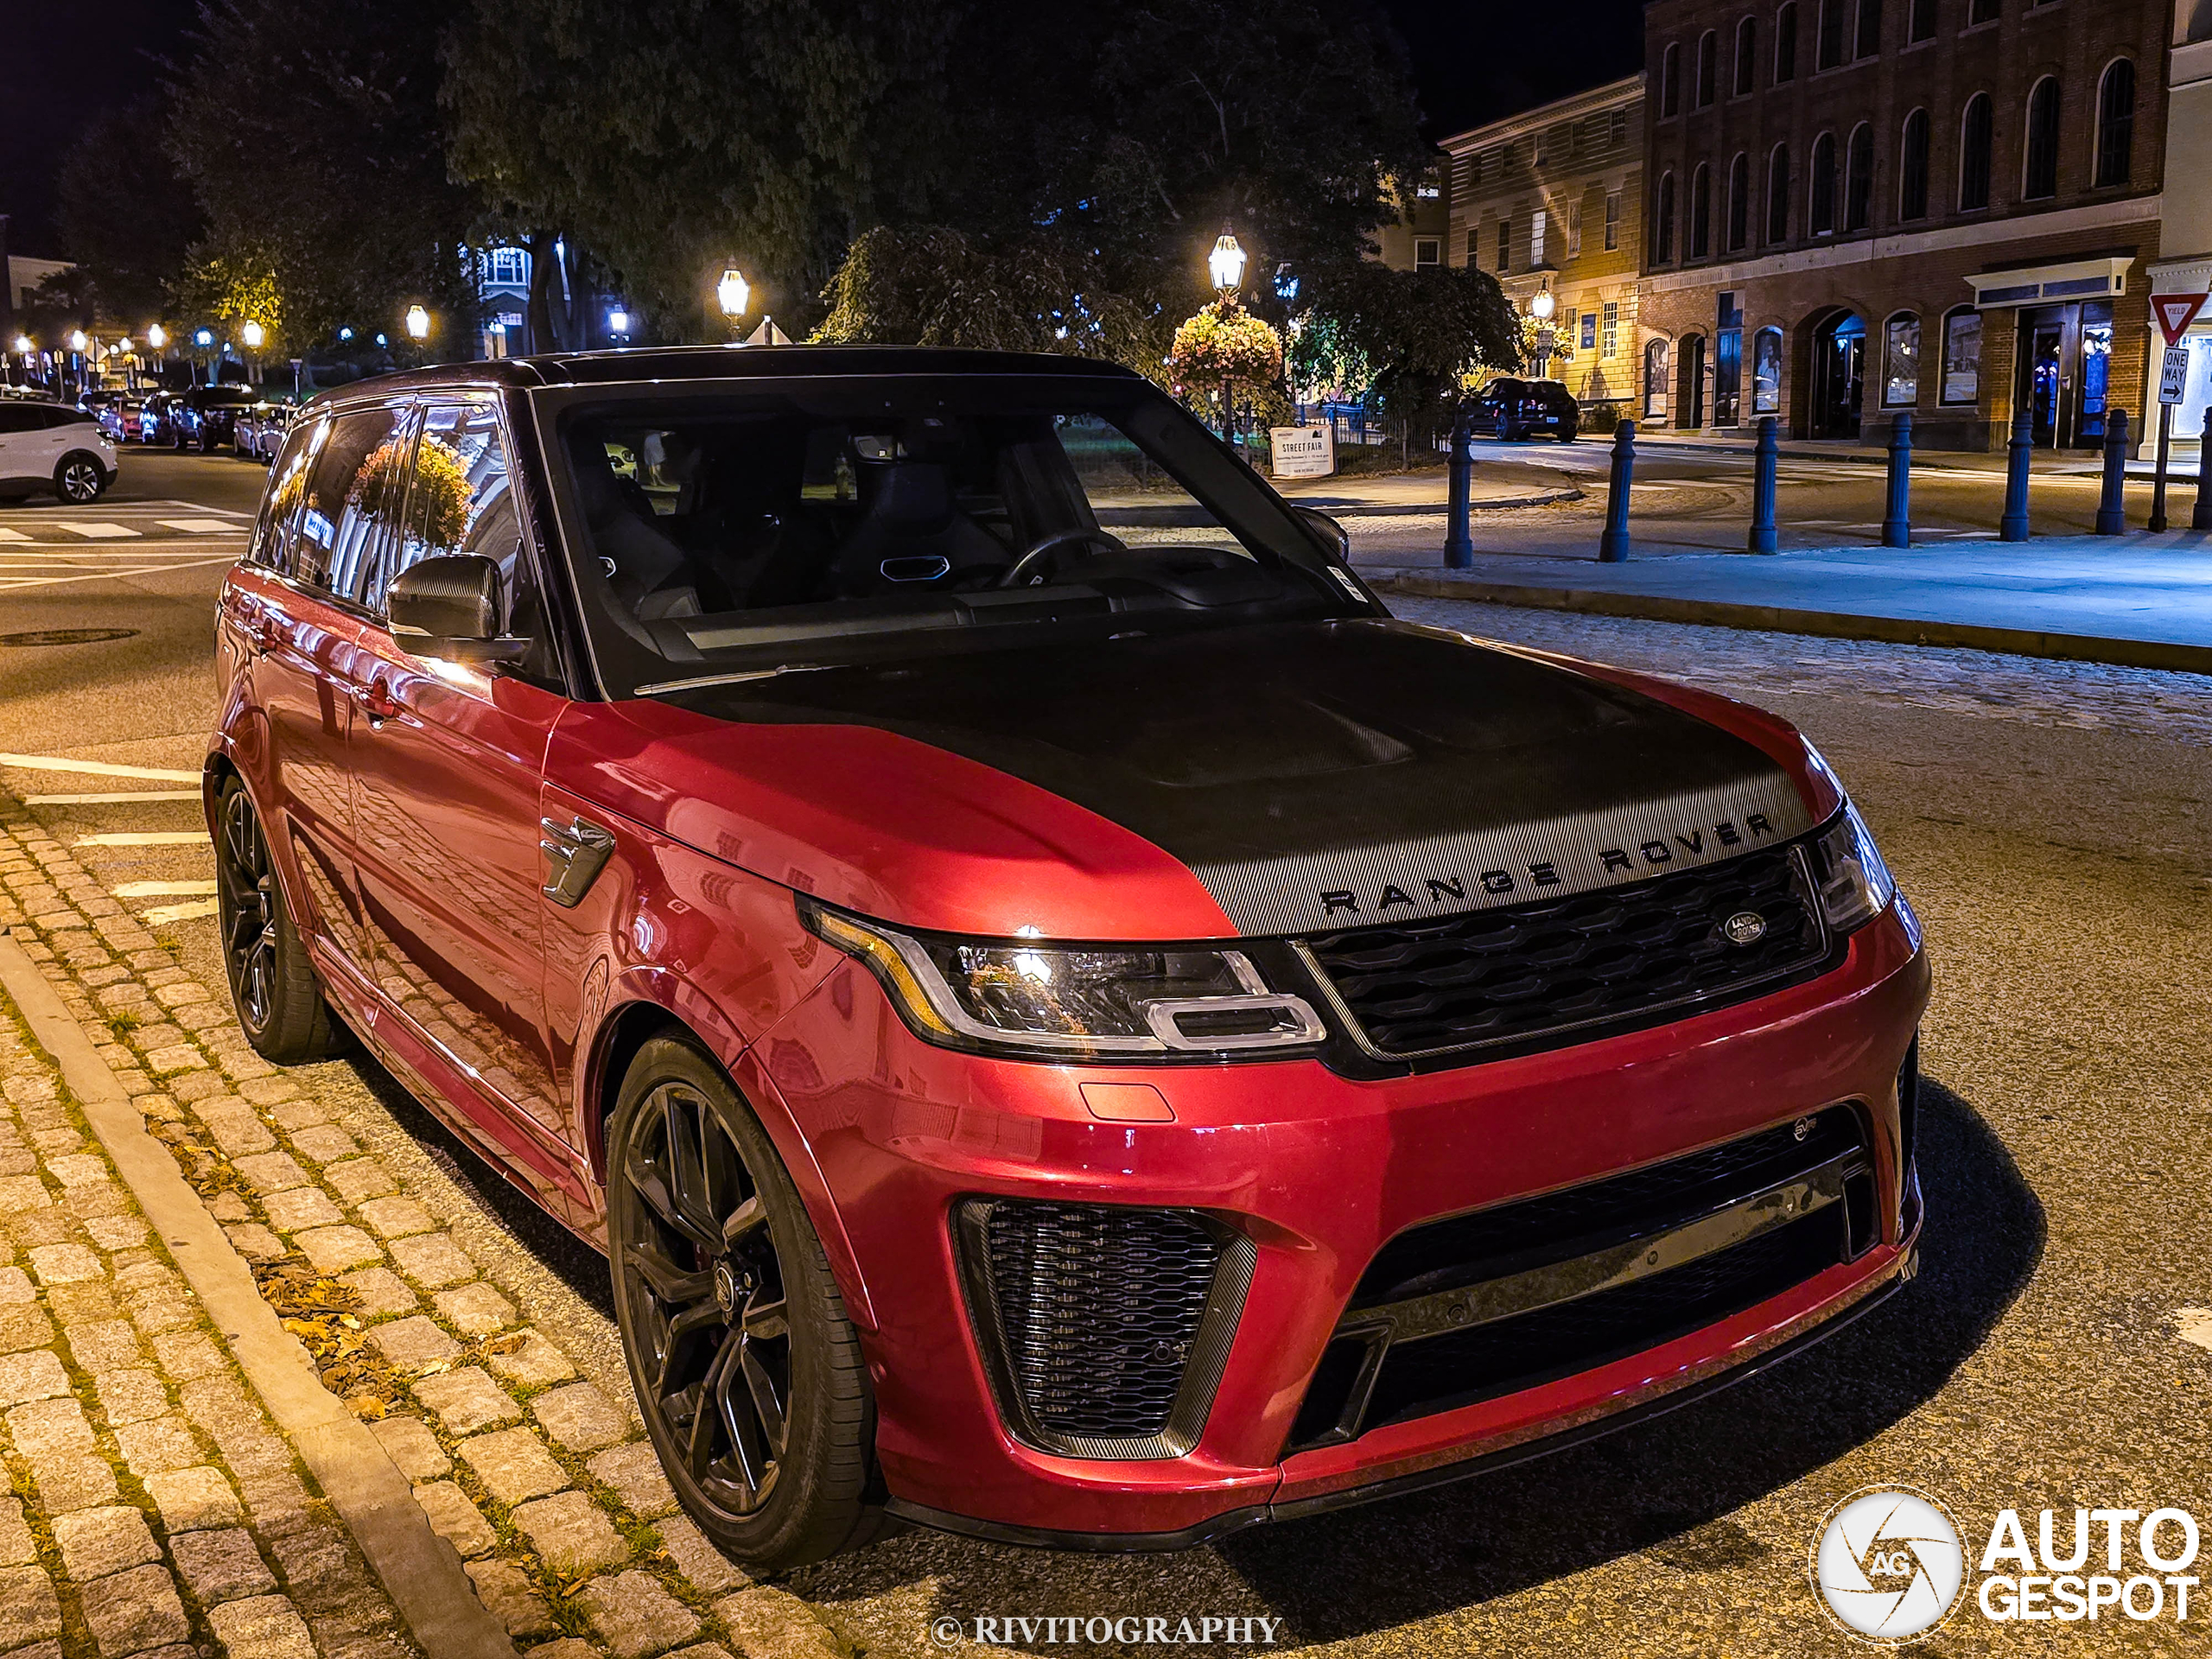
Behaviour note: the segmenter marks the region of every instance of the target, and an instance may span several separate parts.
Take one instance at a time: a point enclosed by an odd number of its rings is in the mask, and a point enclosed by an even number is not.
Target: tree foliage
[[[1522,361],[1519,319],[1492,276],[1471,266],[1396,270],[1363,261],[1319,273],[1302,294],[1308,304],[1291,352],[1291,378],[1300,385],[1332,388],[1346,397],[1374,401],[1386,415],[1407,421],[1410,431],[1434,429],[1468,374],[1484,367],[1496,371],[1518,370]]]
[[[158,103],[147,99],[94,123],[62,162],[57,181],[59,232],[64,253],[88,274],[102,311],[137,326],[162,315],[168,290],[203,226],[196,203],[156,139],[164,118]]]
[[[206,215],[207,233],[193,251],[197,283],[239,269],[264,270],[280,296],[293,349],[314,347],[346,323],[365,331],[394,331],[406,304],[419,301],[463,329],[474,321],[474,289],[461,251],[477,210],[469,192],[449,179],[437,99],[436,43],[450,8],[436,0],[381,0],[372,5],[298,5],[295,0],[203,0],[194,55],[173,88],[168,149]]]

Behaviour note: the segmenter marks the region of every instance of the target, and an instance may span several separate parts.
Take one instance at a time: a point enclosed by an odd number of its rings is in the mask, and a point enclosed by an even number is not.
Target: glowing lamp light
[[[1208,257],[1208,264],[1213,285],[1217,291],[1225,294],[1234,291],[1240,287],[1248,257],[1232,232],[1224,229]]]
[[[387,346],[389,343],[387,336],[382,333],[378,333],[374,337],[375,345],[380,347]]]
[[[726,268],[716,285],[716,296],[720,309],[725,316],[734,319],[742,315],[749,303],[751,287],[734,264]]]
[[[28,355],[34,350],[34,344],[29,336],[18,334],[13,343],[13,349],[19,353]]]
[[[214,336],[212,331],[204,327],[197,331],[194,336],[194,344],[204,348],[214,345]]]
[[[1530,303],[1531,313],[1540,321],[1548,321],[1554,315],[1556,302],[1548,284],[1532,297]]]
[[[430,317],[426,309],[419,304],[410,305],[406,313],[404,320],[406,330],[410,338],[418,342],[426,340],[430,327]]]
[[[149,326],[147,331],[147,341],[149,348],[158,352],[163,349],[168,342],[168,336],[162,326],[157,323]]]
[[[611,333],[617,335],[626,334],[628,331],[630,324],[629,315],[625,309],[616,308],[608,313],[608,327]]]
[[[86,334],[81,330],[74,330],[70,335],[69,341],[72,351],[81,354],[86,350],[88,343]]]
[[[337,334],[338,340],[342,342],[351,341],[354,337],[354,330],[349,326],[340,327]]]
[[[260,350],[266,338],[264,327],[257,321],[249,319],[243,324],[240,333],[241,340],[247,348],[253,350]]]

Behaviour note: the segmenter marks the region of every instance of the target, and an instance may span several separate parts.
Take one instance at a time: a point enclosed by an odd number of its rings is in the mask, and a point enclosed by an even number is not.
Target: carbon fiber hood
[[[1243,934],[1281,934],[1476,910],[1612,886],[1772,844],[1813,827],[1790,774],[1745,739],[1640,693],[1573,669],[1409,624],[1363,620],[1115,639],[827,671],[670,697],[694,711],[740,721],[873,726],[969,758],[1061,796],[1145,838],[1188,867]]]

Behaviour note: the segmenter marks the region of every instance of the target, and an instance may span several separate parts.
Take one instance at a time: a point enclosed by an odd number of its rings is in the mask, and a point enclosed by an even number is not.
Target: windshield
[[[1128,633],[1366,612],[1370,606],[1308,529],[1249,471],[1167,398],[1140,383],[1052,377],[904,376],[823,379],[778,386],[554,394],[551,448],[568,550],[601,677],[612,696],[644,695],[683,683],[909,655],[1038,643],[1039,631]]]

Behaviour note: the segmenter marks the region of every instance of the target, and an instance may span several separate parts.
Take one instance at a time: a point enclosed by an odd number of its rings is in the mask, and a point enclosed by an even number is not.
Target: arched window
[[[1741,250],[1748,244],[1751,221],[1751,175],[1749,157],[1739,152],[1731,163],[1726,227],[1726,247],[1731,253]]]
[[[1708,29],[1700,37],[1697,49],[1695,99],[1698,109],[1708,106],[1714,101],[1717,79],[1717,32]]]
[[[1778,85],[1794,80],[1796,72],[1799,10],[1796,0],[1786,0],[1777,11],[1776,23],[1774,82]]]
[[[1674,174],[1668,172],[1660,179],[1656,194],[1652,238],[1654,263],[1662,264],[1673,263],[1675,254],[1675,182]]]
[[[1820,0],[1821,4],[1815,67],[1821,71],[1840,67],[1847,60],[1853,10],[1854,0]]]
[[[1711,250],[1711,182],[1709,168],[1701,162],[1694,170],[1691,194],[1689,257],[1700,260],[1709,256]]]
[[[2028,104],[2023,199],[2032,200],[2050,198],[2056,194],[2060,112],[2060,89],[2056,76],[2039,79],[2031,93]]]
[[[1732,68],[1733,78],[1732,94],[1739,97],[1750,94],[1756,89],[1757,24],[1755,18],[1748,16],[1740,20],[1736,34]]]
[[[1648,343],[1644,355],[1644,388],[1643,410],[1646,419],[1662,419],[1667,413],[1669,371],[1669,346],[1665,339],[1654,339]]]
[[[1767,214],[1766,239],[1769,244],[1779,244],[1789,240],[1791,202],[1790,157],[1787,144],[1777,144],[1770,154],[1767,189]]]
[[[1681,68],[1679,44],[1670,42],[1663,51],[1661,81],[1661,115],[1662,118],[1675,116],[1681,112]]]
[[[1865,230],[1870,226],[1873,168],[1871,125],[1862,123],[1852,132],[1847,152],[1844,228],[1847,231]]]
[[[1961,211],[1983,210],[1990,207],[1993,137],[1993,105],[1986,92],[1975,94],[1968,102],[1962,118],[1958,203]]]
[[[2132,61],[2124,58],[2114,60],[2106,70],[2100,85],[2094,183],[2097,188],[2124,187],[2131,181],[2136,75]]]
[[[1929,211],[1929,179],[1930,119],[1926,108],[1913,110],[1904,124],[1900,151],[1898,214],[1901,220],[1912,221],[1926,217]]]
[[[1911,0],[1909,19],[1908,39],[1910,43],[1921,43],[1933,39],[1936,34],[1937,15],[1937,0]]]
[[[1882,19],[1882,0],[1859,0],[1858,7],[1854,57],[1861,60],[1879,55]]]
[[[1833,134],[1824,132],[1815,142],[1812,154],[1811,172],[1808,186],[1809,207],[1808,229],[1813,235],[1833,235],[1836,227],[1836,169],[1835,143]]]

